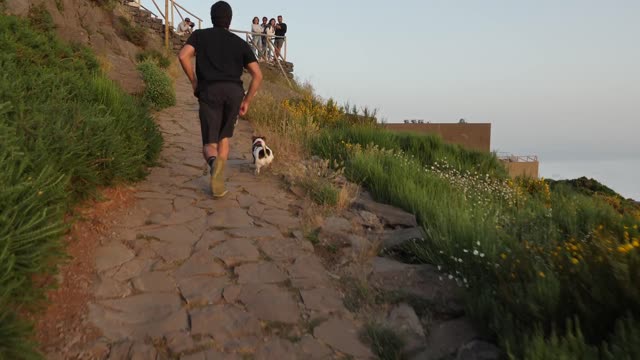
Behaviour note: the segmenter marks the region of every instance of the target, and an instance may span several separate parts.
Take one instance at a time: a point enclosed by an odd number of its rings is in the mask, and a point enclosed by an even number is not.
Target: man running
[[[228,194],[224,182],[224,168],[229,152],[229,140],[233,135],[236,117],[245,115],[262,81],[262,74],[253,51],[245,41],[229,31],[232,15],[231,5],[224,1],[217,1],[211,8],[211,16],[213,28],[197,30],[192,34],[179,54],[179,60],[186,75],[192,83],[194,94],[199,100],[199,109],[204,158],[210,166],[211,190],[216,199]],[[245,95],[241,78],[243,67],[247,69],[252,78],[248,91]],[[192,63],[193,57],[197,58],[195,75]]]

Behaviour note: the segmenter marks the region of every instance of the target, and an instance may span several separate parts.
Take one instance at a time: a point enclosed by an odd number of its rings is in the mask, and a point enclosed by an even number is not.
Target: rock
[[[240,337],[249,336],[258,336],[261,332],[261,327],[256,317],[231,305],[218,305],[195,309],[190,311],[192,327],[191,330],[192,335],[211,335],[218,343],[222,343],[228,340]]]
[[[174,272],[175,276],[179,278],[200,275],[221,276],[226,274],[226,271],[224,267],[216,262],[216,258],[210,250],[201,250],[193,255]]]
[[[264,212],[266,207],[263,204],[259,203],[254,203],[249,209],[247,213],[251,216],[259,218],[263,215]]]
[[[460,347],[468,343],[478,336],[471,323],[467,318],[460,318],[432,325],[429,329],[429,335],[426,342],[426,350],[421,353],[416,359],[436,360],[448,356],[455,355]]]
[[[377,257],[372,260],[372,272],[369,280],[375,286],[384,290],[391,291],[398,291],[412,295],[428,301],[433,306],[433,310],[452,315],[461,315],[464,311],[463,301],[461,291],[454,281],[446,279],[437,269],[430,265],[414,265],[404,264],[394,260],[380,257]]]
[[[223,231],[205,231],[201,239],[196,243],[195,248],[197,250],[207,250],[227,240],[228,238],[227,234]]]
[[[245,262],[254,262],[259,261],[260,255],[257,249],[249,240],[243,239],[233,239],[225,242],[217,246],[212,250],[212,254],[224,262],[227,266],[232,267]]]
[[[353,206],[360,209],[368,211],[377,215],[385,226],[393,228],[398,227],[414,227],[418,226],[415,216],[403,210],[393,206],[375,202],[368,194],[362,193],[360,197],[353,203]]]
[[[157,355],[157,351],[153,346],[141,343],[137,343],[133,345],[130,351],[131,355],[131,360],[144,360],[155,359]]]
[[[276,228],[270,227],[262,227],[252,226],[254,227],[231,229],[226,232],[234,237],[247,238],[256,240],[261,239],[271,239],[282,238],[282,234]]]
[[[226,208],[226,209],[217,211],[212,215],[209,216],[208,221],[208,226],[211,228],[221,229],[222,228],[244,228],[253,226],[253,219],[247,214],[246,210],[239,208]]]
[[[95,359],[107,359],[107,357],[110,353],[109,345],[105,338],[101,338],[92,343],[83,349],[82,353],[88,358]],[[109,356],[109,360],[113,359]]]
[[[111,349],[109,353],[109,360],[127,360],[130,358],[129,354],[133,343],[127,340],[111,345]]]
[[[176,211],[180,212],[193,206],[194,201],[195,200],[191,198],[179,197],[175,199],[173,204]]]
[[[288,262],[300,257],[306,256],[309,252],[304,250],[304,243],[292,238],[278,238],[278,239],[258,241],[258,242],[261,249],[269,258],[275,261]]]
[[[314,328],[314,337],[337,350],[352,356],[360,358],[374,358],[374,357],[370,350],[359,341],[359,330],[350,321],[333,318]]]
[[[175,225],[187,223],[197,219],[204,218],[206,217],[206,213],[204,210],[191,206],[190,206],[178,211],[170,213],[167,217],[160,222],[160,224],[165,225]]]
[[[228,285],[230,286],[225,287],[223,291],[223,296],[226,302],[230,304],[231,304],[235,303],[238,299],[240,295],[242,288],[241,286],[235,285]]]
[[[270,321],[274,321],[293,324],[299,321],[299,312],[297,302],[293,300],[291,294],[286,290],[282,289],[275,285],[259,284],[243,286],[240,294],[239,299],[247,308],[247,309],[261,320]]]
[[[150,241],[150,248],[167,263],[179,262],[189,258],[191,254],[192,249],[192,245],[187,243],[166,243],[158,241]]]
[[[100,272],[119,266],[134,258],[135,255],[133,251],[122,244],[118,242],[113,242],[105,246],[100,247],[96,249],[95,258],[95,266],[97,271]]]
[[[131,294],[131,288],[126,284],[122,283],[110,278],[103,278],[100,282],[95,291],[94,294],[97,298],[120,298],[125,297]]]
[[[248,284],[252,283],[261,284],[261,283],[268,284],[280,283],[288,279],[286,275],[272,263],[264,263],[246,264],[235,268],[235,272],[238,277],[238,284]]]
[[[180,354],[195,347],[195,344],[192,337],[186,332],[176,332],[164,336],[165,341],[167,347],[172,354]]]
[[[266,342],[258,344],[254,358],[256,360],[273,360],[271,359],[285,360],[289,359],[292,360],[296,360],[295,348],[291,342],[283,339],[277,338],[269,338]]]
[[[381,247],[389,249],[403,244],[408,241],[417,240],[422,240],[426,237],[421,227],[413,227],[404,229],[390,230],[384,231],[381,238]]]
[[[240,194],[237,196],[237,200],[241,208],[249,208],[259,200],[257,198],[251,195],[247,194]]]
[[[497,360],[502,358],[502,353],[500,349],[494,345],[490,343],[478,340],[474,340],[464,345],[458,349],[456,360]]]
[[[189,228],[184,225],[179,225],[175,226],[170,226],[144,232],[143,236],[156,239],[162,242],[171,243],[175,243],[183,245],[187,245],[192,246],[198,241],[199,237],[194,234]]]
[[[124,282],[129,280],[134,277],[149,269],[152,263],[151,259],[137,257],[121,266],[115,273],[113,277],[115,280]]]
[[[420,321],[413,308],[409,305],[405,303],[401,303],[392,309],[386,321],[388,327],[405,340],[404,354],[414,353],[423,349],[426,342],[425,334]]]
[[[156,271],[158,272],[146,272],[142,274],[136,278],[132,280],[133,285],[138,291],[145,292],[168,292],[175,291],[176,287],[174,279],[170,277],[167,272]]]
[[[290,215],[288,211],[271,209],[262,213],[261,219],[270,224],[282,229],[287,229],[301,226],[300,225],[300,220],[296,217]]]
[[[96,304],[89,304],[89,320],[107,337],[111,339],[120,339],[124,338],[143,339],[147,336],[160,336],[165,333],[184,330],[188,328],[187,312],[180,308],[182,303],[178,294],[160,293],[147,293],[122,299],[101,301]]]
[[[350,222],[346,219],[339,217],[332,216],[326,219],[320,231],[325,231],[329,233],[344,233],[352,231],[352,226]]]
[[[310,289],[323,286],[328,287],[330,283],[325,269],[316,256],[304,256],[296,259],[293,265],[288,270],[291,281],[293,286],[299,289]]]
[[[239,360],[244,359],[237,354],[227,354],[223,353],[213,350],[207,350],[207,351],[186,355],[181,356],[179,360]]]
[[[224,278],[215,278],[207,276],[193,276],[195,277],[183,278],[178,279],[178,286],[182,295],[189,305],[207,305],[219,303],[222,298],[222,291],[229,283],[228,279]]]
[[[306,334],[308,335],[304,335],[297,345],[298,349],[299,358],[302,358],[312,360],[322,360],[331,359],[333,354],[332,350],[325,345],[320,343],[313,336]]]
[[[247,337],[242,337],[230,339],[223,343],[223,350],[227,352],[234,353],[245,353],[243,354],[254,353],[256,345],[260,343],[261,339],[256,336],[245,336]]]
[[[318,289],[306,290],[301,290],[300,293],[305,306],[309,310],[325,314],[330,314],[335,312],[344,310],[342,299],[338,292],[330,288],[316,288]]]
[[[381,227],[383,225],[382,224],[379,218],[374,214],[368,211],[364,210],[360,210],[358,213],[359,216],[362,221],[362,225],[367,227],[376,229]]]

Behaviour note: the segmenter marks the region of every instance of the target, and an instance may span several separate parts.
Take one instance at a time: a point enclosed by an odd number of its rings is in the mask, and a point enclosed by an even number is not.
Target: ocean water
[[[556,179],[556,180],[577,178],[583,176],[595,179],[627,198],[631,198],[640,201],[640,158],[638,159],[589,160],[561,161],[546,161],[540,158],[539,175],[545,178]]]

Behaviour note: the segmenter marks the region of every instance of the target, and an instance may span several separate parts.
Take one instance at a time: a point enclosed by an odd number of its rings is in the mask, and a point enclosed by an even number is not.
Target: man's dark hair
[[[227,2],[223,1],[219,1],[212,5],[211,10],[211,19],[214,26],[215,27],[229,28],[230,26],[232,15],[232,8]]]

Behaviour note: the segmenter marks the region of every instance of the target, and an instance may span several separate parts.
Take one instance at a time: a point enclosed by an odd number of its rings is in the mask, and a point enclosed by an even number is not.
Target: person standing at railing
[[[271,42],[275,35],[276,27],[276,20],[273,18],[269,20],[269,24],[265,30],[266,38],[268,49],[268,60],[273,61],[274,61],[274,54],[272,48]]]
[[[253,51],[247,42],[229,31],[232,15],[231,6],[224,1],[218,1],[211,8],[212,28],[194,31],[180,52],[179,59],[184,71],[191,82],[194,94],[199,99],[199,111],[204,158],[210,167],[210,186],[214,198],[220,198],[227,194],[224,181],[224,169],[229,153],[229,139],[233,136],[235,125],[238,115],[243,116],[247,113],[249,106],[259,87],[262,80],[262,74]],[[247,69],[252,79],[247,92],[245,93],[242,80],[243,68]],[[194,74],[192,61],[196,57],[196,70]]]
[[[253,44],[256,55],[256,57],[260,60],[261,55],[262,51],[262,36],[256,34],[262,34],[263,32],[263,27],[260,25],[258,17],[254,17],[252,22],[252,26],[251,30],[252,34],[252,44]]]
[[[268,18],[263,16],[261,26],[262,29],[261,33],[265,35],[261,36],[262,50],[261,57],[263,61],[266,61],[267,52],[268,48],[267,42],[266,33],[266,29],[268,26]]]
[[[285,40],[285,36],[287,31],[287,24],[283,22],[283,18],[281,14],[277,17],[278,19],[278,23],[275,27],[275,33],[276,37],[275,42],[276,55],[276,59],[280,59],[281,50]]]

